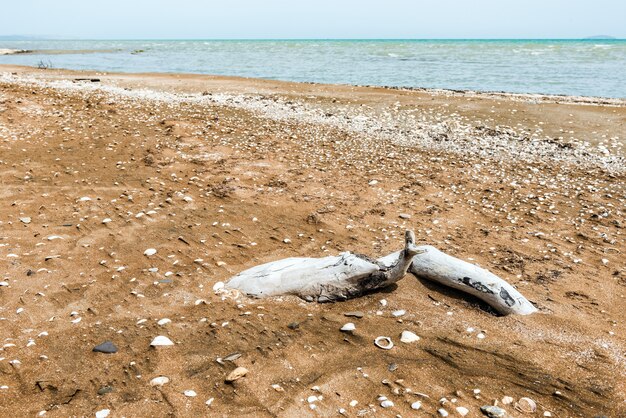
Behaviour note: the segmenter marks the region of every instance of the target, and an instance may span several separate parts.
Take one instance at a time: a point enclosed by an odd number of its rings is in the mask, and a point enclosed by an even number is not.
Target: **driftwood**
[[[289,258],[257,266],[242,272],[230,279],[225,285],[225,289],[236,289],[250,296],[258,298],[283,295],[296,295],[308,301],[328,302],[353,298],[368,292],[385,287],[396,282],[404,277],[415,255],[419,253],[415,241],[415,237],[412,231],[407,231],[405,237],[405,248],[383,263],[363,255],[346,252],[339,255],[322,258]]]
[[[289,258],[257,266],[242,272],[230,279],[225,285],[225,289],[236,289],[249,296],[261,298],[284,295],[296,295],[308,301],[329,302],[357,297],[371,291],[385,287],[402,279],[408,270],[418,277],[437,282],[475,296],[487,303],[503,315],[514,314],[527,315],[538,311],[531,303],[507,282],[486,270],[446,254],[431,246],[416,246],[413,232],[407,231],[403,250],[375,260],[363,255],[346,252],[339,255],[322,258]]]
[[[414,257],[409,270],[415,276],[447,286],[475,296],[488,304],[501,314],[506,315],[511,314],[528,315],[538,311],[525,297],[506,281],[485,269],[446,254],[431,246],[419,246],[420,253]],[[391,263],[396,254],[395,253],[378,260],[384,264]]]

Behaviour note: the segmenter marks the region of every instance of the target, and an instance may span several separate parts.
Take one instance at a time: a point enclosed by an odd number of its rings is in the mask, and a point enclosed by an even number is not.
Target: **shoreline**
[[[33,83],[69,91],[97,91],[134,100],[154,100],[168,102],[186,102],[209,105],[220,104],[248,110],[276,120],[289,120],[322,124],[373,137],[385,138],[406,146],[417,146],[427,149],[501,159],[523,158],[531,161],[556,162],[602,168],[610,172],[625,172],[626,156],[623,138],[611,135],[606,141],[597,139],[597,130],[590,131],[583,136],[557,137],[545,134],[546,122],[538,119],[536,125],[523,127],[514,126],[517,112],[534,112],[542,119],[543,105],[562,114],[562,109],[569,109],[570,125],[576,120],[576,112],[588,119],[598,112],[608,115],[619,110],[616,121],[625,126],[626,104],[580,103],[575,96],[571,101],[553,101],[546,96],[540,101],[524,96],[496,96],[492,94],[454,93],[440,90],[406,89],[394,89],[380,87],[288,82],[263,79],[186,74],[146,73],[138,74],[59,70],[40,70],[29,67],[1,67],[12,71],[18,83]],[[368,110],[348,105],[340,106],[336,114],[324,112],[328,98],[335,100],[334,96],[361,99]],[[519,106],[501,123],[486,123],[485,118],[492,119],[500,100],[506,100],[510,105]],[[437,111],[439,116],[423,116],[420,123],[411,118],[425,99],[438,102],[429,112]],[[388,112],[388,106],[398,107],[399,99],[407,109]],[[218,94],[207,97],[205,87],[218,88]],[[322,98],[324,103],[314,104],[313,97]],[[4,81],[12,82],[8,73],[3,73]],[[285,98],[291,96],[297,106],[290,104]],[[383,106],[373,98],[378,98],[389,104]],[[487,114],[478,118],[473,110]],[[607,122],[606,127],[612,131],[615,127]],[[78,81],[97,80],[86,84]],[[598,122],[589,119],[589,126]],[[463,115],[457,111],[465,107]],[[566,133],[560,127],[558,134]],[[508,109],[498,111],[508,114]]]
[[[155,76],[159,75],[180,76],[192,76],[229,79],[258,80],[272,81],[278,83],[290,83],[329,86],[359,87],[364,88],[385,89],[399,91],[413,91],[433,94],[452,95],[471,97],[498,98],[499,97],[524,101],[539,101],[551,103],[565,103],[587,105],[597,105],[626,106],[626,98],[618,98],[598,96],[588,96],[542,93],[520,93],[516,92],[462,89],[417,87],[406,86],[330,83],[324,83],[309,81],[295,81],[270,78],[249,77],[200,73],[152,72],[144,72],[104,71],[92,69],[81,69],[55,68],[47,69],[52,70],[90,74],[113,74],[135,76]],[[123,50],[51,50],[51,52],[43,55],[67,54],[78,53],[119,52]],[[0,63],[0,68],[29,69],[38,69],[34,66]],[[15,54],[36,54],[47,50],[13,50]]]
[[[622,416],[626,410],[626,335],[623,331],[626,279],[624,139],[626,106],[548,102],[363,87],[182,74],[128,74],[49,70],[1,66],[0,71],[0,241],[0,333],[5,336],[0,351],[0,415],[85,416],[107,408],[114,416],[171,416],[311,417],[344,415],[370,417],[420,414],[436,415],[462,407],[478,417],[482,406],[497,404],[515,417],[515,403],[530,397],[537,406],[536,416]],[[228,298],[218,291],[226,280],[249,267],[289,257],[322,257],[350,251],[376,258],[401,249],[406,229],[415,230],[418,245],[432,245],[450,255],[487,269],[513,285],[540,311],[532,315],[499,317],[480,301],[408,274],[394,286],[341,303],[307,303],[293,296],[266,299]],[[379,335],[391,338],[395,347],[383,351],[373,343]],[[225,382],[236,367],[247,368],[247,374],[234,382]],[[173,346],[150,347],[157,335],[169,338]],[[106,354],[92,351],[107,341],[117,352]],[[404,330],[419,335],[419,341],[401,342]],[[349,334],[340,329],[349,321],[357,328]]]

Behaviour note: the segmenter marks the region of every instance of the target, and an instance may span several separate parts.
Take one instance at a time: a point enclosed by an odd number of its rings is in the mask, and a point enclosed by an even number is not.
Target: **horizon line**
[[[626,38],[620,38],[604,35],[597,35],[585,37],[550,38],[522,37],[505,37],[501,38],[497,37],[491,38],[487,37],[469,38],[454,37],[446,38],[431,37],[423,38],[396,38],[392,37],[374,38],[354,38],[348,37],[330,38],[308,38],[304,37],[298,38],[204,38],[154,38],[150,37],[146,38],[111,38],[105,37],[101,38],[81,37],[64,37],[42,36],[10,35],[0,35],[0,41],[4,38],[10,38],[12,37],[24,39],[15,39],[12,41],[44,41],[48,40],[61,41],[170,41],[456,41],[472,41],[477,40],[489,41],[512,40],[544,41],[547,40],[559,41],[570,40],[596,40],[613,41],[617,40],[621,41],[626,40]],[[11,39],[3,39],[9,42]]]

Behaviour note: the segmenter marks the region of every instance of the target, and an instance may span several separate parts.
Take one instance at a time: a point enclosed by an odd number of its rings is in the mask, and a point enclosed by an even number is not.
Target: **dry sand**
[[[512,416],[543,416],[547,410],[555,417],[626,416],[626,273],[624,236],[626,103],[619,100],[497,95],[305,84],[194,75],[130,75],[85,73],[0,66],[0,336],[0,416],[90,416],[107,408],[113,417],[150,416],[310,417],[343,415],[351,417],[436,416],[440,407],[459,417],[456,407],[467,407],[470,417],[482,416],[478,408],[496,402]],[[420,242],[481,265],[511,282],[541,310],[529,317],[498,317],[478,301],[407,275],[397,287],[344,303],[315,304],[288,297],[273,300],[223,299],[212,286],[251,266],[289,256],[321,256],[349,250],[379,257],[402,247],[403,232],[414,228]],[[535,414],[525,414],[501,402],[504,396],[532,398],[538,405]],[[110,339],[119,350],[116,354],[94,353],[93,347]],[[377,336],[390,336],[396,347],[385,352],[372,343]],[[150,342],[159,334],[170,338],[176,345],[151,349]],[[239,365],[249,373],[233,383],[223,381]],[[398,341],[404,329],[422,337],[410,345]],[[152,387],[149,381],[162,375],[171,379],[164,387]],[[352,335],[338,331],[346,321],[357,325]],[[392,400],[394,407],[381,408],[380,395]],[[362,319],[344,317],[349,311],[362,311]],[[392,311],[406,309],[406,315],[394,318]],[[143,255],[148,247],[158,250],[152,257]],[[419,412],[410,408],[417,401],[423,403]]]

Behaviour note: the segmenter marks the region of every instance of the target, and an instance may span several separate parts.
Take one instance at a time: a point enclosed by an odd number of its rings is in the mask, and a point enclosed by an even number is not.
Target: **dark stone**
[[[119,350],[118,349],[111,341],[106,341],[102,343],[93,348],[93,352],[97,352],[110,354],[115,353]]]
[[[288,324],[288,328],[294,330],[298,329],[299,327],[299,323],[295,322],[291,322],[293,323]]]
[[[110,386],[102,386],[97,392],[97,394],[101,396],[112,392],[114,391],[114,388]]]
[[[359,311],[353,311],[355,312],[350,312],[344,313],[344,316],[349,317],[362,318],[364,317],[364,313]]]
[[[392,363],[388,365],[388,370],[392,372],[395,372],[393,371],[397,370],[398,366],[396,363]]]

